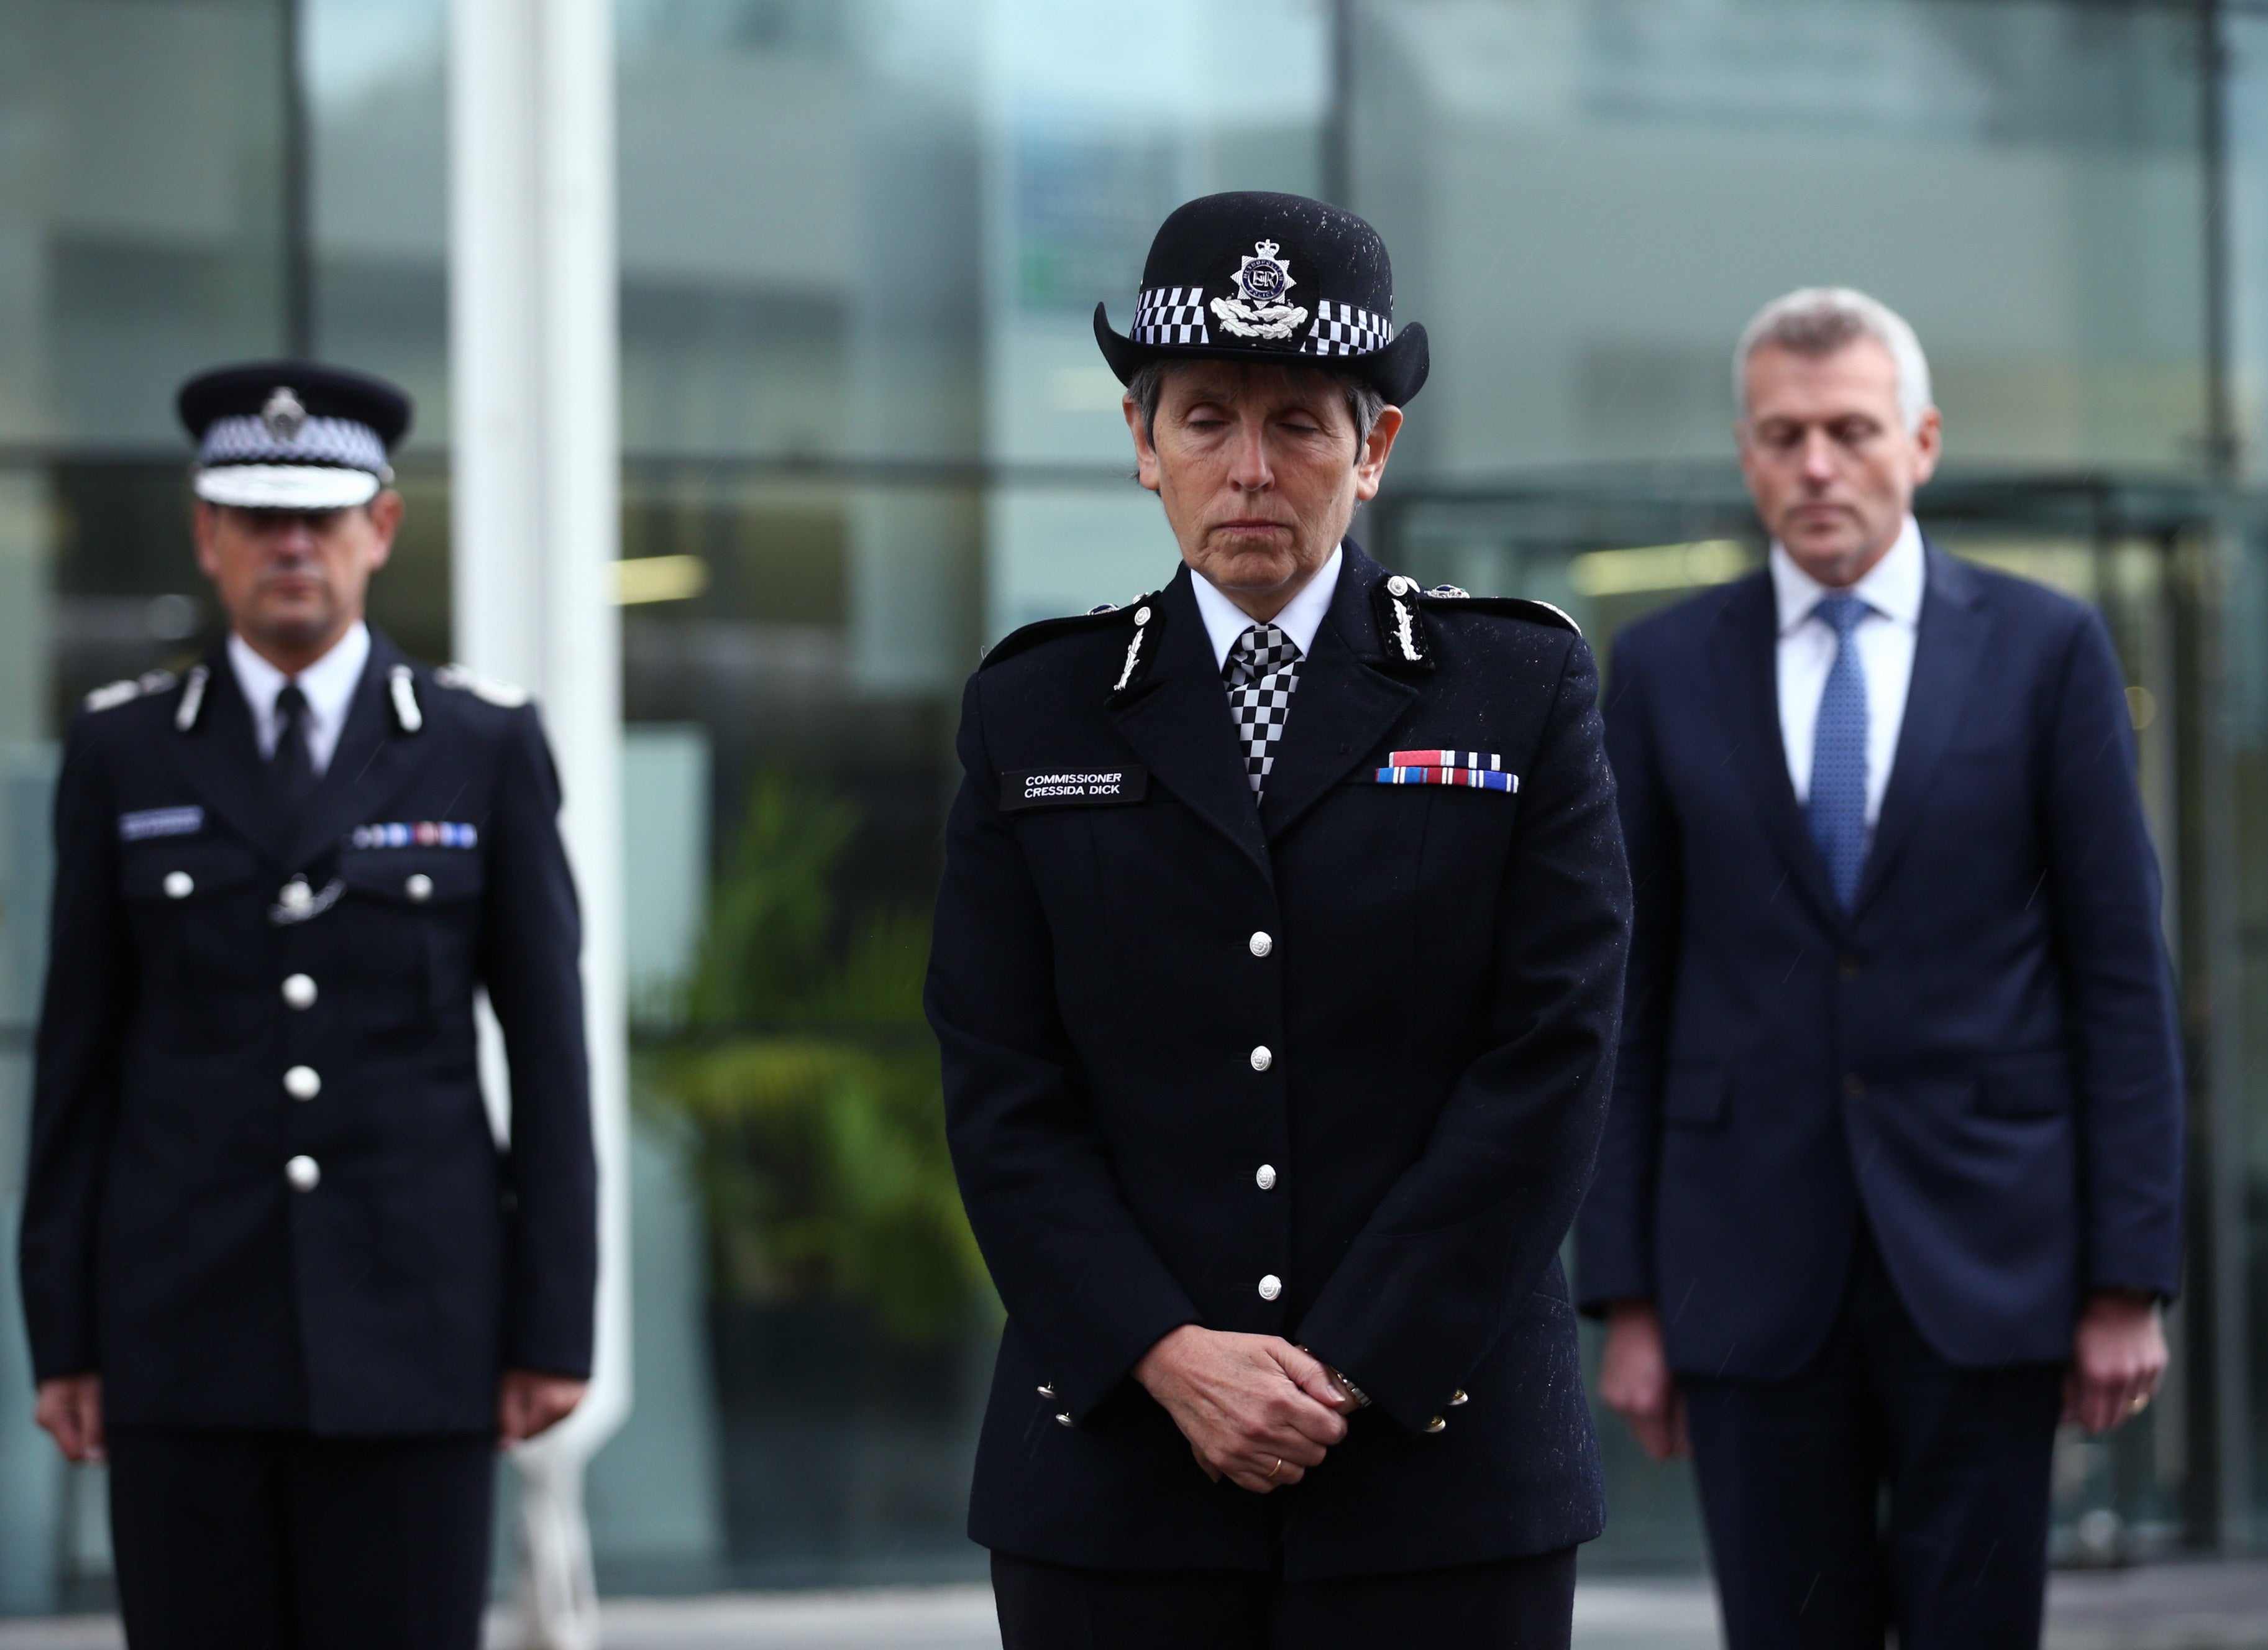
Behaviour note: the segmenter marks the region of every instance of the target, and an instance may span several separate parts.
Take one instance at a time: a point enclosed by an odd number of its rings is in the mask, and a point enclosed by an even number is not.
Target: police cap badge
[[[1130,335],[1112,329],[1103,304],[1094,313],[1096,338],[1115,374],[1125,384],[1152,360],[1174,357],[1302,360],[1367,381],[1390,405],[1405,405],[1428,376],[1428,347],[1422,325],[1394,330],[1391,263],[1382,239],[1367,222],[1342,209],[1302,196],[1235,191],[1203,197],[1176,209],[1159,229],[1145,263]]]

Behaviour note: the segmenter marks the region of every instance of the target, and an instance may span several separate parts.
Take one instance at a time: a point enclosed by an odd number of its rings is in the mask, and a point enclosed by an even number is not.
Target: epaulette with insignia
[[[1000,639],[982,655],[979,670],[988,669],[1053,637],[1105,627],[1114,622],[1135,621],[1138,630],[1149,626],[1151,618],[1135,616],[1153,613],[1152,595],[1145,594],[1124,605],[1104,604],[1079,614],[1049,618],[1026,624]]]
[[[172,671],[158,669],[145,673],[139,677],[114,681],[92,690],[85,697],[84,703],[90,711],[107,711],[151,695],[165,692],[173,686],[177,679]]]
[[[1475,597],[1454,586],[1440,585],[1418,593],[1419,601],[1451,603],[1461,608],[1520,619],[1571,631],[1580,638],[1582,635],[1580,625],[1565,611],[1550,603],[1530,599],[1506,597]]]
[[[437,668],[432,674],[435,682],[444,688],[468,693],[490,703],[504,708],[518,708],[528,703],[530,696],[526,690],[518,686],[482,675],[460,665],[452,664]]]

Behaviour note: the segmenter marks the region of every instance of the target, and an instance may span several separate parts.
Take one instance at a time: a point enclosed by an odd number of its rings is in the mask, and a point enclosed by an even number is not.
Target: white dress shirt
[[[290,678],[255,652],[232,630],[228,638],[228,652],[237,681],[251,711],[262,757],[272,757],[278,736],[276,701],[288,681],[296,680],[306,701],[306,726],[313,770],[318,777],[327,771],[372,649],[367,624],[358,621],[325,655],[294,678]]]
[[[1314,637],[1329,607],[1343,563],[1343,549],[1336,547],[1329,559],[1272,621],[1299,648],[1302,659],[1312,652]],[[1239,636],[1257,622],[1201,573],[1192,570],[1192,586],[1215,653],[1217,668],[1225,670],[1228,656]]]
[[[1896,543],[1877,564],[1850,590],[1869,607],[1852,636],[1865,678],[1867,714],[1867,823],[1870,830],[1877,822],[1893,762],[1909,691],[1926,574],[1926,558],[1918,525],[1910,514]],[[1778,711],[1789,772],[1799,805],[1808,801],[1819,704],[1839,645],[1835,630],[1813,611],[1830,589],[1804,572],[1779,543],[1772,544],[1769,562],[1778,611],[1777,674]]]

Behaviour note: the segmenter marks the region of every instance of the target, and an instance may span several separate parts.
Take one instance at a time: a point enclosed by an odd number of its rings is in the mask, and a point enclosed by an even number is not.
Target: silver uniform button
[[[304,878],[295,878],[283,888],[279,895],[280,903],[288,910],[296,912],[304,910],[312,902],[313,896],[311,888]]]
[[[1075,1428],[1075,1423],[1071,1414],[1067,1412],[1056,1414],[1055,1418],[1057,1424],[1067,1428]]]
[[[1272,1165],[1263,1164],[1256,1171],[1256,1184],[1263,1191],[1271,1190],[1277,1183],[1278,1173]]]
[[[1248,947],[1253,956],[1263,958],[1270,954],[1273,945],[1272,937],[1264,931],[1253,932],[1248,940]]]
[[[284,1076],[284,1085],[288,1094],[297,1101],[311,1101],[320,1094],[322,1085],[320,1074],[312,1067],[302,1064],[290,1067]]]
[[[1446,1429],[1447,1423],[1443,1417],[1437,1416],[1431,1418],[1422,1430],[1428,1434],[1438,1434]]]
[[[187,873],[178,870],[167,873],[163,880],[163,891],[169,899],[177,900],[186,899],[195,889],[194,879]]]
[[[423,902],[431,898],[433,885],[431,878],[423,873],[414,873],[406,880],[404,886],[406,895],[414,902]]]
[[[1278,1298],[1282,1292],[1283,1286],[1281,1279],[1273,1274],[1263,1276],[1257,1285],[1258,1293],[1264,1300],[1273,1301]]]
[[[311,976],[304,973],[295,973],[285,977],[281,987],[284,999],[290,1007],[298,1010],[304,1010],[313,1005],[318,998],[318,987]]]
[[[1413,581],[1404,576],[1395,575],[1388,580],[1388,589],[1393,596],[1401,597],[1408,595],[1415,586]]]
[[[1057,1396],[1056,1391],[1051,1383],[1042,1383],[1037,1389],[1039,1395],[1051,1399]]]
[[[302,1192],[312,1192],[320,1184],[320,1166],[311,1156],[299,1155],[291,1158],[285,1166],[287,1180],[292,1188]]]
[[[1271,1050],[1263,1044],[1253,1049],[1249,1056],[1250,1066],[1256,1072],[1266,1072],[1271,1066],[1273,1057]]]
[[[1469,1394],[1463,1389],[1457,1389],[1447,1401],[1447,1407],[1455,1407],[1463,1405],[1469,1402]]]

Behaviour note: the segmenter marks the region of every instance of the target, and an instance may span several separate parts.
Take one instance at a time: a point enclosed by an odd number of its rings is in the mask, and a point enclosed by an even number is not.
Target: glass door
[[[2248,1333],[2255,1226],[2243,1142],[2259,1042],[2244,1005],[2262,970],[2246,969],[2249,908],[2268,918],[2268,876],[2250,876],[2238,792],[2255,769],[2245,762],[2245,699],[2249,592],[2264,584],[2223,505],[2199,490],[1963,479],[1938,482],[1921,497],[1924,530],[1950,553],[2058,588],[2102,610],[2124,666],[2143,799],[2165,876],[2165,936],[2179,976],[2191,1086],[2191,1279],[2168,1321],[2175,1362],[2160,1399],[2139,1421],[2103,1440],[2065,1429],[2055,1462],[2055,1555],[2061,1564],[2117,1564],[2228,1538],[2250,1500],[2253,1402],[2222,1404],[2220,1393],[2253,1394]],[[1357,528],[1386,563],[1432,584],[1550,600],[1577,619],[1605,667],[1619,630],[1650,613],[1761,568],[1766,543],[1734,475],[1717,468],[1526,490],[1407,490],[1379,500]],[[1698,1520],[1688,1468],[1651,1466],[1612,1416],[1600,1417],[1611,1506],[1608,1531],[1586,1564],[1632,1570],[1701,1562]]]

